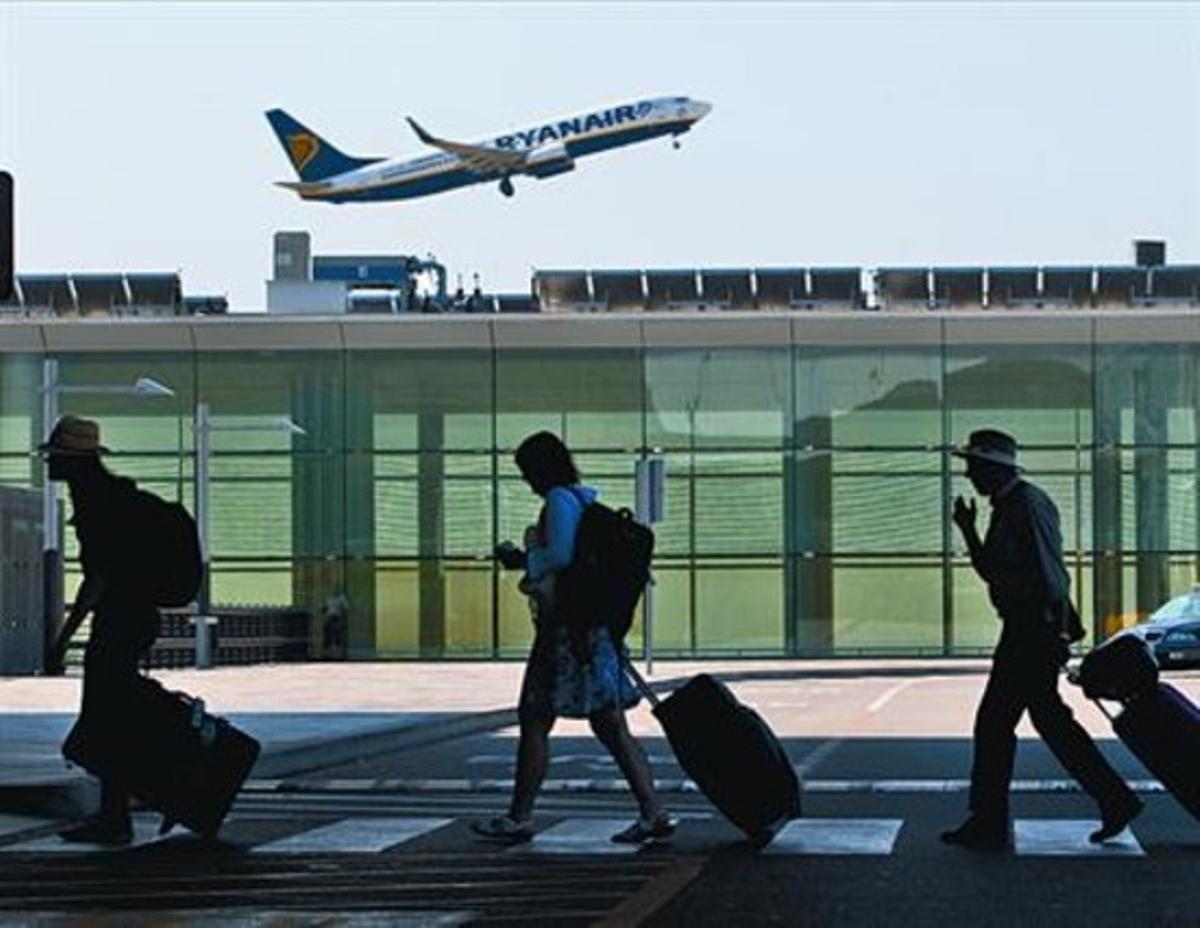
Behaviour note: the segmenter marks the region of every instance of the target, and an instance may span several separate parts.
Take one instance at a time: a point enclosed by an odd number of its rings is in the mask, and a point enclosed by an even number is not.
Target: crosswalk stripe
[[[1093,844],[1088,839],[1089,834],[1100,825],[1099,821],[1068,819],[1017,819],[1013,825],[1014,846],[1017,854],[1023,856],[1050,856],[1133,857],[1145,856],[1145,852],[1133,832],[1128,828],[1113,839],[1102,844]]]
[[[793,820],[785,825],[762,852],[768,855],[870,855],[885,856],[892,853],[903,821],[899,819],[814,819]]]
[[[305,853],[374,853],[405,843],[449,824],[453,820],[444,818],[387,817],[383,818],[349,818],[257,846],[252,851],[258,853],[294,854]]]
[[[133,849],[156,843],[170,835],[159,835],[160,816],[139,816],[133,817],[133,840],[128,845],[105,845],[65,842],[57,834],[4,847],[4,851],[27,853],[108,853]]]
[[[610,837],[630,825],[630,821],[626,819],[598,818],[572,818],[563,821],[536,834],[530,842],[509,849],[509,854],[564,854],[611,855],[634,854],[643,849],[641,845],[613,843]]]
[[[36,817],[5,814],[0,814],[0,840],[31,829],[52,824],[54,820]]]

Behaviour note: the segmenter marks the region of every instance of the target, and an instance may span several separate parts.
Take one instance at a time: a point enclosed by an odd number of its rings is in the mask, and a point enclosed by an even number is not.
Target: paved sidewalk
[[[262,741],[263,752],[252,776],[260,779],[286,776],[379,753],[512,725],[523,666],[520,662],[401,663],[403,662],[257,665],[206,670],[158,670],[152,674],[167,687],[204,698],[209,710],[227,718]],[[76,715],[82,680],[76,672],[60,678],[0,678],[0,810],[27,811],[33,808],[66,814],[94,801],[95,781],[63,760],[59,748]],[[745,660],[741,661],[658,661],[652,681],[657,688],[702,671],[734,681],[839,677],[906,677],[977,674],[987,666],[980,660]]]

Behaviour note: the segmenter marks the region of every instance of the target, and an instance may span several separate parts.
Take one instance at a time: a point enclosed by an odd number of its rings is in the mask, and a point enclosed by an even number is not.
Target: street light
[[[259,423],[249,422],[222,422],[211,417],[208,403],[197,403],[194,426],[196,449],[195,484],[195,512],[203,566],[202,584],[197,602],[197,614],[194,620],[195,630],[195,666],[201,669],[211,667],[213,662],[212,641],[209,629],[216,622],[209,614],[211,607],[211,560],[209,548],[209,504],[211,443],[210,435],[213,430],[230,431],[284,432],[293,435],[308,434],[302,427],[286,416],[275,417]]]
[[[59,535],[58,503],[55,483],[47,477],[43,482],[43,616],[45,641],[56,633],[58,624],[62,617],[63,597],[61,542]],[[58,380],[58,359],[44,359],[43,364],[42,400],[43,420],[46,429],[52,428],[59,416],[59,394],[81,395],[120,395],[150,398],[175,396],[171,388],[149,377],[137,377],[132,384],[60,384]]]

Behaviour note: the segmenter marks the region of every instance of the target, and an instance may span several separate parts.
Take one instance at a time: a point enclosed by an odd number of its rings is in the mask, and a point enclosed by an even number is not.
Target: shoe
[[[1101,827],[1090,834],[1089,839],[1091,843],[1099,844],[1111,839],[1122,833],[1132,820],[1143,811],[1144,805],[1141,800],[1131,796],[1129,801],[1122,805],[1102,809],[1102,820]]]
[[[940,838],[943,843],[973,850],[1001,850],[1007,847],[1009,841],[1007,820],[1003,818],[997,819],[987,819],[972,814],[962,825],[955,829],[942,832]]]
[[[652,820],[646,820],[639,817],[632,825],[611,837],[612,842],[622,844],[639,844],[666,839],[673,834],[677,826],[677,820],[664,811]]]
[[[473,832],[485,838],[508,841],[514,843],[526,842],[532,839],[534,835],[534,831],[531,821],[527,819],[518,821],[507,815],[501,815],[488,820],[473,822],[470,827]]]
[[[72,843],[118,846],[129,845],[132,840],[132,830],[130,826],[114,825],[98,822],[90,822],[64,831],[59,834],[62,841]]]

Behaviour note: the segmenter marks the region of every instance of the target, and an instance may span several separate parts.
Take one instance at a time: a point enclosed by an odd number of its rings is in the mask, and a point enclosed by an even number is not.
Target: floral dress
[[[625,709],[637,704],[639,695],[625,669],[607,628],[591,629],[585,638],[584,661],[577,655],[566,626],[554,619],[551,593],[533,597],[536,634],[526,668],[520,696],[521,711],[542,717],[585,718],[599,712]],[[571,488],[559,487],[549,491],[537,527],[539,545],[529,550],[528,575],[524,586],[529,589],[552,590],[552,584],[544,583],[545,578],[568,564],[583,507],[598,495],[592,488],[577,485]]]

